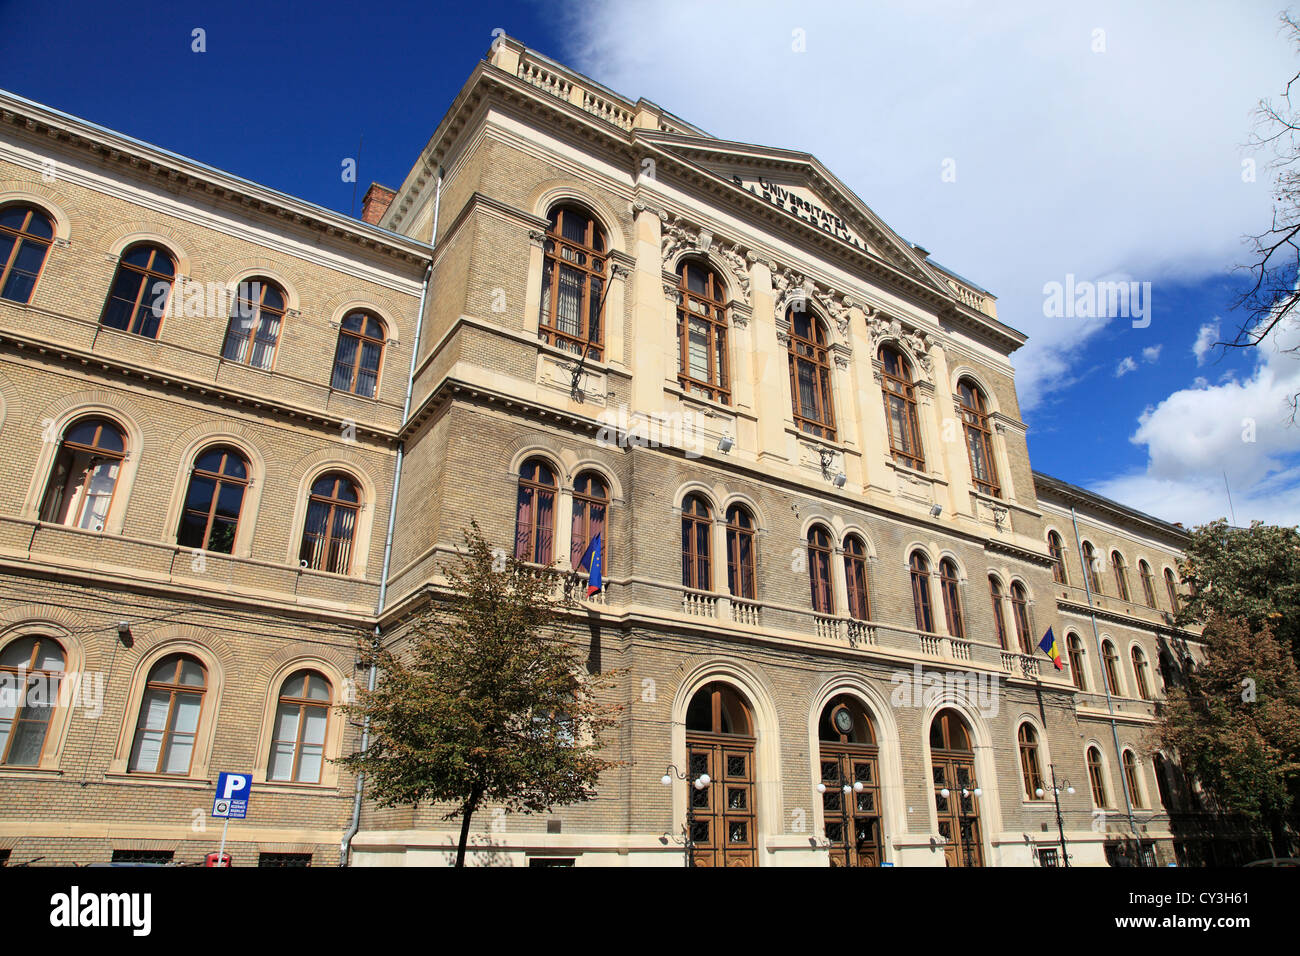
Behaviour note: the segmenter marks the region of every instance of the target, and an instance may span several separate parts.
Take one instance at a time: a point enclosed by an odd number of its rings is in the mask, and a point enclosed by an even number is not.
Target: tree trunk
[[[457,855],[455,866],[459,868],[464,866],[464,862],[472,810],[467,804],[462,811],[462,822]]]
[[[455,867],[459,868],[464,866],[465,856],[469,833],[471,818],[476,809],[480,794],[476,790],[466,801],[462,809],[462,823]]]

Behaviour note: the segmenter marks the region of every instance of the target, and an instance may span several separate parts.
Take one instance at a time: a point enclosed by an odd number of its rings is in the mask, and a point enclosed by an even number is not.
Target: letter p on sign
[[[221,776],[224,783],[224,788],[221,792],[222,799],[230,799],[239,792],[247,789],[248,778],[242,775],[236,774],[227,774],[223,773]]]

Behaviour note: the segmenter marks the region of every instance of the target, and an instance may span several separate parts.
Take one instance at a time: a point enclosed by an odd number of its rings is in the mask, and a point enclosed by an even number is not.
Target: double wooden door
[[[756,821],[754,773],[754,738],[740,735],[689,732],[686,739],[690,781],[708,773],[710,785],[699,790],[688,784],[688,794],[692,815],[691,829],[692,865],[701,867],[732,866],[748,867],[757,865]]]
[[[944,848],[947,865],[957,867],[983,867],[982,840],[978,810],[978,798],[974,795],[975,782],[973,757],[937,753],[932,755],[933,778],[939,833],[945,840]],[[945,788],[950,792],[946,798],[941,791]]]
[[[832,866],[879,866],[882,858],[882,840],[877,759],[874,749],[850,744],[836,744],[823,741],[820,747],[821,782],[826,786],[822,797],[825,834],[830,845],[830,861]],[[856,781],[863,784],[861,791],[843,792],[846,784],[851,788]]]

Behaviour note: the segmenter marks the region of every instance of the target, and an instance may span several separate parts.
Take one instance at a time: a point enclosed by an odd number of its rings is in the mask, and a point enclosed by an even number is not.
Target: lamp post
[[[852,867],[850,836],[850,817],[848,809],[848,801],[854,795],[863,791],[865,786],[862,782],[856,780],[851,783],[844,783],[841,788],[842,793],[841,797],[842,833],[845,849],[845,867]],[[825,794],[828,788],[824,782],[819,782],[816,787],[818,794]],[[855,832],[853,838],[856,843]]]
[[[973,856],[968,849],[968,844],[961,828],[961,819],[962,813],[960,803],[958,807],[957,824],[958,828],[955,837],[958,843],[958,847],[969,866]],[[983,789],[972,782],[971,786],[964,786],[960,788],[962,798],[973,796],[977,799],[982,797]],[[947,801],[953,793],[946,785],[938,791],[938,795]]]
[[[695,867],[693,852],[694,844],[693,837],[694,815],[692,797],[688,790],[683,842],[687,867]],[[670,763],[660,781],[666,786],[671,786],[674,779],[685,781],[690,780],[690,775],[686,772],[678,770],[675,765]],[[706,773],[700,775],[690,782],[692,787],[699,792],[705,789],[712,783],[710,776]]]
[[[1063,779],[1058,786],[1055,775],[1054,764],[1049,763],[1049,769],[1052,780],[1052,788],[1056,819],[1061,847],[1063,867],[1069,868],[1068,853],[1063,826],[1063,820],[1059,800],[1059,794],[1063,787],[1067,793],[1073,795],[1075,791],[1068,778]],[[1041,786],[1035,789],[1035,795],[1039,798],[1044,797],[1044,790]]]

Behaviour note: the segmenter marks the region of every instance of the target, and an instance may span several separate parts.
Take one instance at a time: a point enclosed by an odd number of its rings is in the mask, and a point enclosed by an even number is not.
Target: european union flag
[[[587,589],[587,598],[602,590],[603,586],[602,575],[602,533],[598,532],[591,540],[578,566],[589,570],[589,581]]]
[[[1064,668],[1057,644],[1051,627],[1049,627],[1045,635],[1039,644],[1040,649],[1051,658],[1057,670],[1063,670]]]

